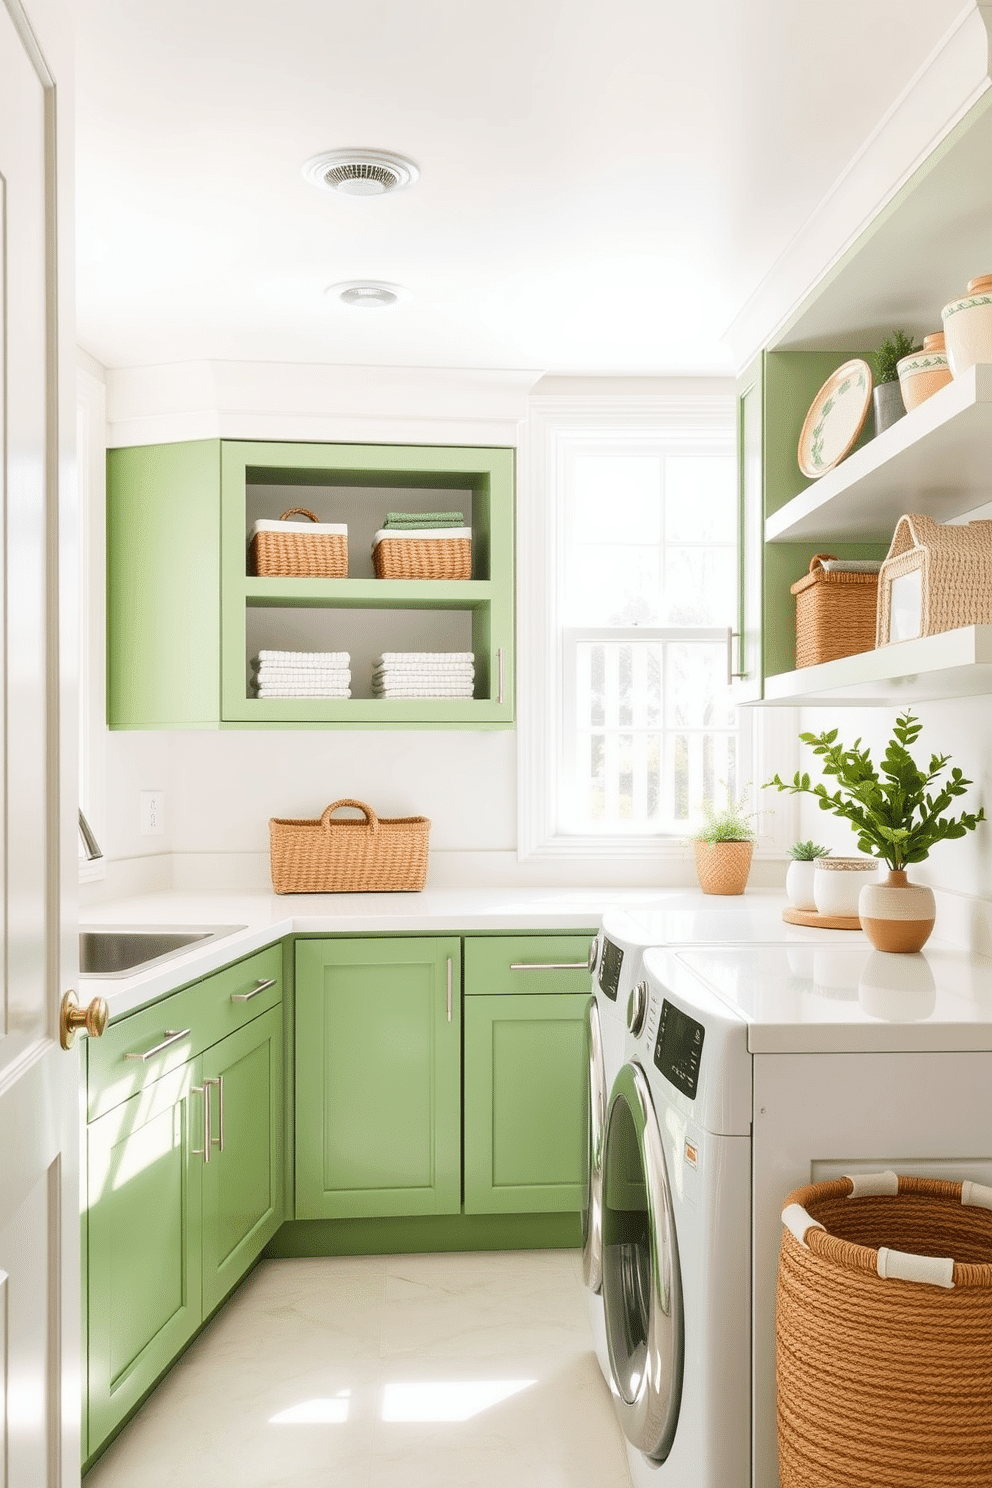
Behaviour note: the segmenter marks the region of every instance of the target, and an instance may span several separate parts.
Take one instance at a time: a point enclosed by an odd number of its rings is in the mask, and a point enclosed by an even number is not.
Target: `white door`
[[[68,1488],[79,1483],[79,1397],[78,1048],[63,1053],[59,1040],[59,998],[76,974],[74,935],[75,810],[73,631],[71,431],[74,404],[65,346],[71,323],[71,277],[67,270],[71,158],[64,148],[72,101],[64,67],[68,34],[51,0],[0,0],[0,619],[0,1482],[4,1488]]]

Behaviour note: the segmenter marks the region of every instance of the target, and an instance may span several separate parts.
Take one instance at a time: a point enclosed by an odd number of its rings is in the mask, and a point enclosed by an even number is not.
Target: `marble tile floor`
[[[608,1392],[591,1347],[578,1251],[523,1251],[268,1261],[261,1263],[212,1321],[84,1480],[86,1488],[290,1488],[528,1488],[630,1488],[625,1449]]]

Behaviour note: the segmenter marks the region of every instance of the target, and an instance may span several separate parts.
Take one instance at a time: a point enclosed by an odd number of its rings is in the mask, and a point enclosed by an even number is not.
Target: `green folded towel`
[[[408,529],[461,527],[465,525],[463,513],[443,511],[418,513],[400,512],[390,512],[386,514],[384,529]]]

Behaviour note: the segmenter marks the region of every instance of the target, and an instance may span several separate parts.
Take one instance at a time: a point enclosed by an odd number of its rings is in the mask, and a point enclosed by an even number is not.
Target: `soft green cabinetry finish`
[[[296,1218],[301,1219],[454,1214],[460,1209],[460,1156],[461,944],[457,938],[301,940],[296,947]]]
[[[85,1240],[87,1263],[87,1416],[89,1453],[93,1455],[131,1412],[258,1255],[283,1220],[283,1013],[281,1003],[281,948],[276,945],[112,1024],[101,1041],[88,1042]]]
[[[213,441],[111,450],[108,456],[108,720],[116,728],[345,727],[507,727],[514,721],[513,560],[514,451],[488,448]],[[355,539],[358,525],[370,540],[387,509],[422,509],[425,504],[464,511],[473,533],[472,577],[464,580],[379,580],[372,576],[367,541]],[[254,521],[293,507],[313,509],[322,521],[349,523],[349,576],[341,579],[261,577],[248,574],[247,539]],[[383,650],[473,650],[476,673],[471,699],[379,699],[370,697],[371,658]],[[258,698],[250,690],[248,662],[260,649],[347,650],[353,657],[351,698]]]
[[[584,1202],[587,1107],[586,1010],[589,991],[588,936],[503,937],[466,939],[465,966],[464,1204],[466,1213],[510,1213],[578,1211]]]

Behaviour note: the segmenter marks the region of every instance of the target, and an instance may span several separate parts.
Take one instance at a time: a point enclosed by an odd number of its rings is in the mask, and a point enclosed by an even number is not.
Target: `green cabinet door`
[[[579,1211],[584,1204],[587,1127],[586,995],[531,993],[466,997],[465,1012],[464,1184],[466,1213],[509,1213]]]
[[[201,1323],[200,1237],[200,1158],[193,1151],[202,1147],[204,1108],[198,1059],[176,1068],[94,1122],[87,1128],[89,1405],[88,1438],[91,1450],[106,1439],[170,1364]]]
[[[300,1219],[445,1214],[460,1210],[461,958],[458,938],[411,938],[304,940],[296,947],[296,1217]]]
[[[203,1081],[210,1104],[210,1154],[202,1169],[202,1280],[204,1317],[210,1314],[243,1275],[283,1220],[283,1039],[282,1008],[277,1006],[210,1048],[203,1057]]]

